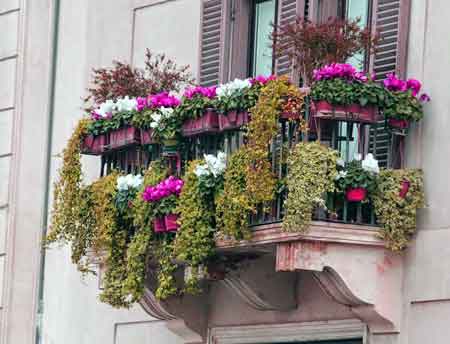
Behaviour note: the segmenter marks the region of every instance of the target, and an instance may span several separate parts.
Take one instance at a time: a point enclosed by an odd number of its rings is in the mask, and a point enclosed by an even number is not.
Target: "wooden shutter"
[[[198,79],[201,86],[210,86],[219,84],[221,80],[221,60],[223,53],[223,45],[225,33],[223,29],[224,13],[224,4],[225,0],[203,0],[202,5],[201,27],[200,36],[200,50],[199,73]]]
[[[303,17],[307,17],[308,15],[307,11],[308,7],[308,0],[278,0],[278,11],[277,24],[282,25],[295,22],[297,16]],[[278,75],[292,75],[292,64],[290,60],[287,55],[279,57],[276,61],[275,66],[275,73]]]
[[[373,14],[372,23],[373,29],[378,31],[381,37],[381,41],[377,52],[371,57],[370,66],[371,71],[376,73],[376,80],[381,80],[385,78],[387,74],[395,72],[401,77],[405,77],[406,61],[407,37],[408,29],[410,0],[374,0],[373,7]],[[398,166],[398,155],[401,152],[389,151],[391,147],[399,146],[395,141],[398,137],[392,137],[384,129],[384,123],[380,123],[377,131],[371,130],[370,141],[370,149],[378,159],[381,166]]]

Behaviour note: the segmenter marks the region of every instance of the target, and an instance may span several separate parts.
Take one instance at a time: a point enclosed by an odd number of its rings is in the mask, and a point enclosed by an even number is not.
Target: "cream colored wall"
[[[76,122],[82,114],[81,108],[81,96],[85,94],[89,71],[93,67],[110,65],[113,59],[131,61],[136,65],[142,65],[144,47],[148,47],[157,52],[165,52],[178,62],[192,65],[195,72],[198,58],[198,41],[200,18],[200,0],[152,1],[116,1],[113,7],[109,0],[93,1],[83,0],[75,2],[70,0],[62,0],[61,6],[55,110],[52,153],[52,181],[56,176],[56,170],[60,164],[60,159],[55,156],[64,146]],[[86,344],[97,343],[114,344],[181,343],[180,339],[166,329],[164,323],[151,318],[138,305],[129,310],[117,310],[98,301],[98,278],[92,275],[84,279],[70,262],[70,253],[68,248],[52,248],[46,255],[43,325],[43,344]],[[99,157],[87,157],[83,162],[87,179],[97,178],[99,170]],[[174,40],[184,42],[181,44],[174,44]]]

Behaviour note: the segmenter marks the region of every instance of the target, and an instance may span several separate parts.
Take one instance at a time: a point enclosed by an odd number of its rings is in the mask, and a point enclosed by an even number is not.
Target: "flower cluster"
[[[119,176],[117,179],[117,187],[118,191],[127,191],[130,189],[137,189],[141,186],[143,181],[143,177],[139,174],[137,175],[129,174],[125,176]]]
[[[135,98],[131,98],[128,96],[122,97],[124,98],[119,98],[115,101],[109,99],[107,100],[91,113],[91,118],[94,120],[104,119],[108,119],[112,117],[114,113],[121,112],[128,112],[137,110],[138,106],[138,102]]]
[[[200,164],[196,166],[194,172],[197,177],[208,176],[213,175],[215,178],[223,174],[226,168],[226,154],[222,152],[218,152],[217,156],[215,156],[210,154],[204,155],[205,164]]]
[[[212,99],[216,96],[216,92],[217,86],[207,87],[195,86],[197,87],[190,87],[186,89],[184,93],[184,97],[188,99],[192,99],[194,97],[199,95],[200,96]]]
[[[411,78],[407,80],[403,80],[396,77],[395,73],[391,73],[387,75],[387,78],[383,82],[385,88],[391,91],[398,92],[404,92],[411,91],[412,95],[416,97],[418,96],[422,86],[420,82],[417,79]],[[419,96],[419,100],[422,102],[426,102],[430,101],[430,97],[425,93]]]
[[[163,123],[167,120],[168,120],[172,117],[174,113],[174,109],[169,107],[161,107],[151,115],[152,121],[149,126],[154,129],[158,128],[163,129]]]
[[[244,80],[235,78],[237,79],[219,86],[216,91],[218,98],[230,97],[231,96],[242,93],[244,90],[249,88],[253,85],[250,79],[244,79]]]
[[[268,83],[268,82],[276,79],[276,77],[275,75],[271,75],[267,77],[262,75],[259,75],[254,78],[250,79],[250,82],[252,85],[256,84],[260,83],[258,84],[264,85]]]
[[[150,95],[146,98],[140,97],[137,98],[137,111],[141,111],[147,108],[153,109],[163,107],[170,108],[174,108],[180,105],[180,100],[175,96],[171,95],[167,92],[162,92],[154,95]]]
[[[169,176],[169,177],[161,182],[155,186],[147,186],[142,195],[143,200],[149,202],[156,202],[164,198],[168,197],[172,195],[178,196],[180,194],[184,184],[183,180],[180,179],[173,176]]]
[[[358,81],[365,82],[369,79],[367,77],[364,73],[356,71],[356,68],[349,64],[334,63],[324,66],[323,68],[314,70],[313,75],[315,81],[318,81],[337,78],[344,79],[351,81]]]

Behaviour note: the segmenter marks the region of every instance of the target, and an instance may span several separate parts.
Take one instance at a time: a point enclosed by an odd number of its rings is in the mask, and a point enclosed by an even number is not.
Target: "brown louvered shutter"
[[[373,29],[379,32],[381,40],[377,52],[371,58],[371,71],[376,72],[376,80],[381,80],[385,78],[387,74],[395,72],[399,76],[404,77],[406,66],[407,33],[409,20],[410,0],[374,0],[373,9],[373,18],[372,23]],[[390,147],[399,146],[393,141],[399,138],[389,135],[381,123],[376,131],[372,128],[370,138],[370,149],[377,158],[382,166],[399,166],[399,156],[400,152],[389,151]]]
[[[283,25],[289,23],[295,22],[297,16],[304,17],[308,17],[308,0],[278,0],[278,12],[277,25]],[[290,60],[287,55],[277,58],[275,65],[275,71],[277,75],[292,75],[292,64]]]
[[[220,84],[221,79],[221,58],[223,54],[224,30],[222,29],[223,25],[224,1],[226,0],[203,0],[202,7],[200,42],[199,81],[200,85],[209,86]]]

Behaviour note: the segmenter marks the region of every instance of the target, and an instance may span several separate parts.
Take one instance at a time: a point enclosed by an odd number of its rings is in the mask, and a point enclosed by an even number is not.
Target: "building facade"
[[[448,178],[450,146],[446,144],[445,130],[450,128],[448,104],[450,47],[446,41],[450,4],[442,0],[321,0],[286,0],[272,1],[228,0],[187,0],[51,1],[3,0],[0,4],[0,77],[0,255],[0,343],[28,344],[34,342],[46,344],[73,343],[237,343],[330,342],[385,344],[445,343],[450,333],[450,288],[449,259],[450,219],[447,195],[450,190]],[[314,222],[309,236],[278,237],[276,226],[263,228],[254,239],[254,246],[268,253],[265,258],[237,275],[212,285],[207,295],[187,301],[184,306],[159,304],[148,293],[141,304],[129,310],[116,310],[98,301],[100,282],[96,276],[82,278],[70,261],[69,249],[63,246],[41,251],[41,241],[48,225],[52,185],[61,162],[58,156],[78,119],[82,116],[82,99],[93,67],[109,66],[113,59],[128,61],[136,66],[143,65],[145,47],[174,57],[179,64],[189,64],[200,84],[209,85],[274,70],[282,75],[289,69],[285,59],[273,59],[267,49],[268,22],[292,20],[297,14],[318,21],[331,16],[360,17],[380,32],[384,40],[377,54],[360,62],[380,75],[393,71],[420,79],[433,100],[425,106],[425,119],[410,131],[405,147],[405,166],[424,169],[427,206],[419,212],[417,233],[409,248],[399,255],[388,252],[368,227],[352,225],[334,227]],[[98,176],[100,161],[94,157],[86,157],[83,162],[86,178],[92,180]],[[225,252],[234,248],[224,241],[217,246]]]

